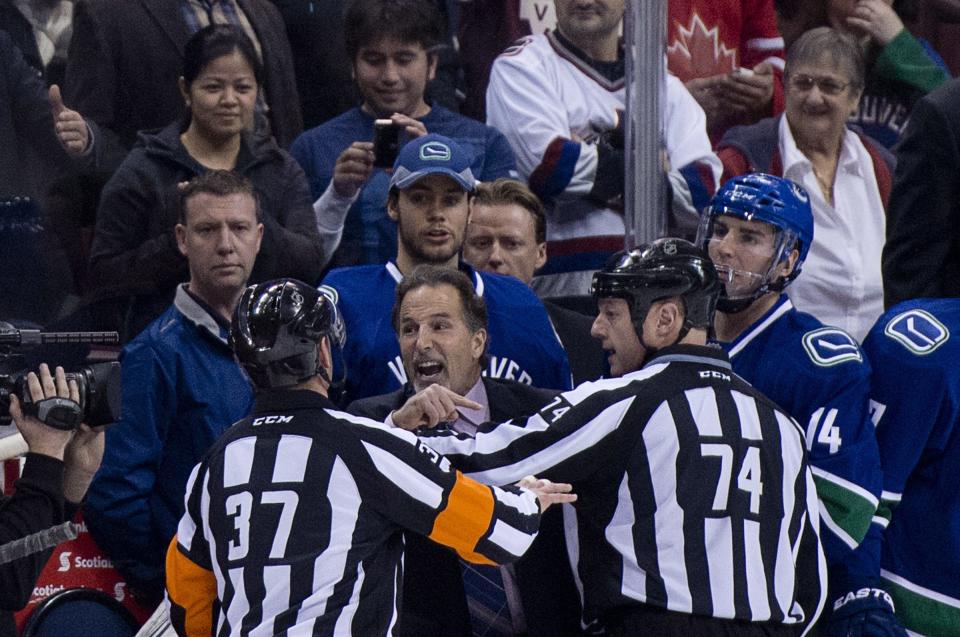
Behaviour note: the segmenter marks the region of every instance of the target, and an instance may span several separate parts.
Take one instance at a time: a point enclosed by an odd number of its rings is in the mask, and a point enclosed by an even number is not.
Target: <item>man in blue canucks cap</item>
[[[830,599],[821,623],[825,636],[846,635],[851,627],[863,622],[879,628],[869,635],[902,635],[887,594],[875,588],[858,595],[862,587],[848,573],[856,559],[852,551],[864,540],[877,507],[881,486],[879,452],[869,411],[870,367],[856,340],[839,328],[825,326],[812,316],[795,309],[784,290],[798,276],[815,234],[809,195],[791,180],[755,172],[726,181],[703,212],[696,242],[710,254],[725,287],[718,302],[714,326],[719,344],[728,352],[734,371],[787,411],[804,430],[822,514],[821,536],[829,568]]]
[[[401,148],[391,175],[387,206],[388,216],[397,223],[398,243],[396,257],[382,264],[333,269],[321,283],[337,295],[349,336],[343,351],[347,372],[344,401],[350,401],[391,392],[408,385],[391,316],[397,284],[418,265],[429,264],[458,268],[470,278],[478,295],[483,296],[488,308],[489,360],[484,372],[487,377],[514,380],[542,388],[565,389],[572,385],[568,359],[539,300],[528,287],[515,278],[477,272],[458,259],[469,217],[470,197],[477,184],[470,167],[471,154],[459,143],[435,133],[412,140]],[[524,330],[516,329],[518,319],[524,322]]]

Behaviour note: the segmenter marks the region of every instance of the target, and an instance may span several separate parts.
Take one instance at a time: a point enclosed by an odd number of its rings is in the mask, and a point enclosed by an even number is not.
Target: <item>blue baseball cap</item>
[[[429,134],[412,140],[402,147],[395,162],[390,182],[390,188],[406,189],[421,179],[432,174],[442,174],[451,178],[466,191],[471,192],[475,190],[476,180],[470,168],[471,158],[461,145],[449,138],[438,134]]]

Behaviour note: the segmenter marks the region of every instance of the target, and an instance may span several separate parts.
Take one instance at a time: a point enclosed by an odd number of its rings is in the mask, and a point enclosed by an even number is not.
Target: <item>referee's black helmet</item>
[[[345,327],[334,299],[311,286],[295,279],[279,279],[250,286],[243,293],[234,313],[230,331],[230,344],[242,365],[258,389],[273,389],[296,385],[318,374],[330,383],[330,377],[320,364],[317,347],[324,336],[329,337],[331,349],[340,350],[345,340]]]
[[[614,297],[624,299],[630,307],[632,321],[638,334],[642,334],[642,325],[652,304],[665,298],[679,297],[684,305],[684,328],[711,329],[717,301],[721,291],[721,285],[716,271],[708,255],[689,241],[676,238],[663,238],[639,247],[613,255],[602,269],[594,274],[592,288],[594,299]]]

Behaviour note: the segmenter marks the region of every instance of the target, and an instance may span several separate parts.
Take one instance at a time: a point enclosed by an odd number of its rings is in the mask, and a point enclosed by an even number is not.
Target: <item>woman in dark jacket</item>
[[[254,117],[263,116],[258,98],[262,67],[254,46],[241,31],[219,24],[199,30],[186,45],[183,74],[179,81],[188,112],[185,121],[178,121],[157,132],[141,133],[139,142],[106,185],[99,206],[91,254],[91,273],[100,298],[132,298],[125,306],[124,337],[131,338],[170,305],[176,285],[188,278],[187,264],[177,247],[173,232],[179,216],[178,185],[209,169],[230,169],[250,179],[257,193],[265,233],[250,283],[286,276],[315,282],[328,256],[321,247],[312,208],[308,184],[302,171],[290,155],[279,148],[273,138],[252,134]]]

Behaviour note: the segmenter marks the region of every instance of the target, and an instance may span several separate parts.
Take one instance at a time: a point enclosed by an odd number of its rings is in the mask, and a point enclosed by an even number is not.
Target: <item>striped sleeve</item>
[[[201,494],[198,490],[198,480],[201,465],[196,465],[187,483],[187,509],[178,526],[177,534],[170,543],[166,558],[166,577],[167,593],[171,606],[171,622],[178,635],[182,637],[212,635],[217,589],[216,579],[211,567],[209,549],[204,537],[203,529],[198,527],[196,521],[201,519],[198,514]],[[201,490],[206,491],[208,474],[204,473]]]
[[[539,505],[534,493],[522,488],[485,486],[452,469],[448,460],[408,432],[389,428],[365,419],[350,417],[359,427],[360,443],[366,462],[358,462],[364,499],[386,516],[401,525],[453,549],[464,559],[475,563],[496,564],[513,562],[524,553],[536,537],[540,518]]]

